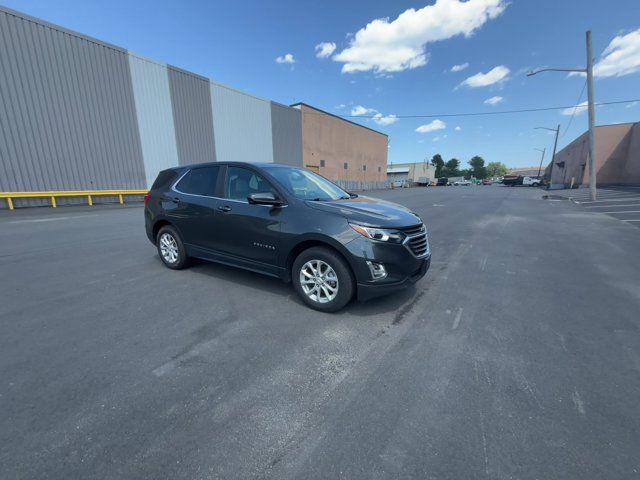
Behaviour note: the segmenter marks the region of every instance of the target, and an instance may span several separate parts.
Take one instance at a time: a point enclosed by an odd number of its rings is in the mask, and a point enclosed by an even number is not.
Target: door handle
[[[181,200],[177,197],[165,197],[164,200],[172,202],[177,204]]]
[[[232,208],[230,206],[226,205],[222,206],[219,206],[218,209],[223,212],[228,212],[232,210]]]

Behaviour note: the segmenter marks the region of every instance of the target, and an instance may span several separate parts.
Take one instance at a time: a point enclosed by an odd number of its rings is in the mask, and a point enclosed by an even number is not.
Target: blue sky
[[[571,116],[558,111],[476,117],[392,118],[388,115],[425,115],[575,105],[585,82],[582,77],[550,72],[527,79],[526,70],[542,66],[583,66],[586,61],[584,31],[592,29],[596,61],[615,37],[613,53],[602,65],[595,83],[596,101],[640,99],[640,0],[470,0],[468,6],[455,0],[392,1],[356,0],[304,1],[300,0],[215,2],[211,1],[169,1],[3,0],[6,6],[47,20],[267,98],[287,104],[302,101],[340,115],[350,115],[353,109],[384,116],[380,119],[355,119],[390,135],[389,162],[419,161],[436,153],[460,159],[464,165],[475,154],[513,166],[537,165],[540,154],[534,148],[552,147],[553,136],[533,127],[562,125],[561,147],[587,129],[587,113],[577,113],[568,127]],[[640,121],[640,103],[598,107],[596,114],[598,124]],[[317,58],[316,44],[335,43],[335,49],[325,58]],[[439,119],[422,133],[415,129]],[[453,65],[467,65],[464,70],[451,72]],[[482,86],[508,71],[501,81]],[[494,105],[484,103],[495,96]]]

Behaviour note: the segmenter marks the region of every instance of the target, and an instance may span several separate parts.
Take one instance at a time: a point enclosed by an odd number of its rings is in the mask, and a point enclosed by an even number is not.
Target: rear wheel
[[[343,308],[353,297],[355,283],[348,265],[342,257],[330,249],[322,247],[313,247],[301,253],[294,262],[292,270],[292,278],[295,289],[303,301],[312,308],[324,312],[335,312]]]
[[[168,225],[161,228],[158,233],[156,241],[159,256],[165,265],[169,268],[178,270],[186,267],[188,263],[188,258],[180,236],[174,227]]]

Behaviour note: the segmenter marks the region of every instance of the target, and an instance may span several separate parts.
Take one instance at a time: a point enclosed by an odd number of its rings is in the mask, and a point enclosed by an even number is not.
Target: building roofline
[[[596,128],[605,127],[615,126],[622,125],[634,125],[640,123],[640,121],[630,121],[632,122],[628,122],[614,123],[597,125],[595,126]]]
[[[0,12],[43,26],[92,43],[126,54],[128,53],[127,49],[95,38],[61,26],[37,17],[35,17],[25,13],[11,9],[0,4]]]
[[[371,131],[378,134],[382,135],[388,138],[388,134],[379,131],[369,127],[363,125],[340,116],[326,111],[303,102],[299,102],[289,105],[290,107],[295,108],[299,106],[304,106],[312,109],[335,118],[351,124]]]
[[[45,27],[89,42],[99,46],[104,47],[135,58],[155,64],[202,81],[205,81],[218,87],[224,88],[262,101],[274,103],[286,107],[286,105],[274,101],[239,89],[219,82],[206,76],[190,71],[174,65],[163,62],[129,50],[125,48],[95,38],[90,36],[67,28],[37,17],[0,5],[0,13],[4,13]]]

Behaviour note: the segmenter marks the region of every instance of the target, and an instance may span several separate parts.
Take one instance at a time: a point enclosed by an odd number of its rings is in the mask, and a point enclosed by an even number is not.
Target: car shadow
[[[190,270],[195,273],[237,284],[253,289],[264,291],[277,296],[284,297],[303,308],[308,308],[296,293],[292,285],[285,283],[279,279],[227,265],[196,259],[192,259]],[[363,302],[359,302],[355,299],[340,311],[329,315],[352,315],[362,317],[377,315],[399,311],[417,296],[415,284],[407,288],[386,296],[376,298]]]
[[[254,289],[264,291],[284,297],[290,296],[294,297],[295,293],[291,286],[276,278],[243,269],[205,260],[195,259],[191,259],[191,266],[188,268],[195,273],[238,284]],[[295,301],[301,305],[304,305],[296,296]]]

